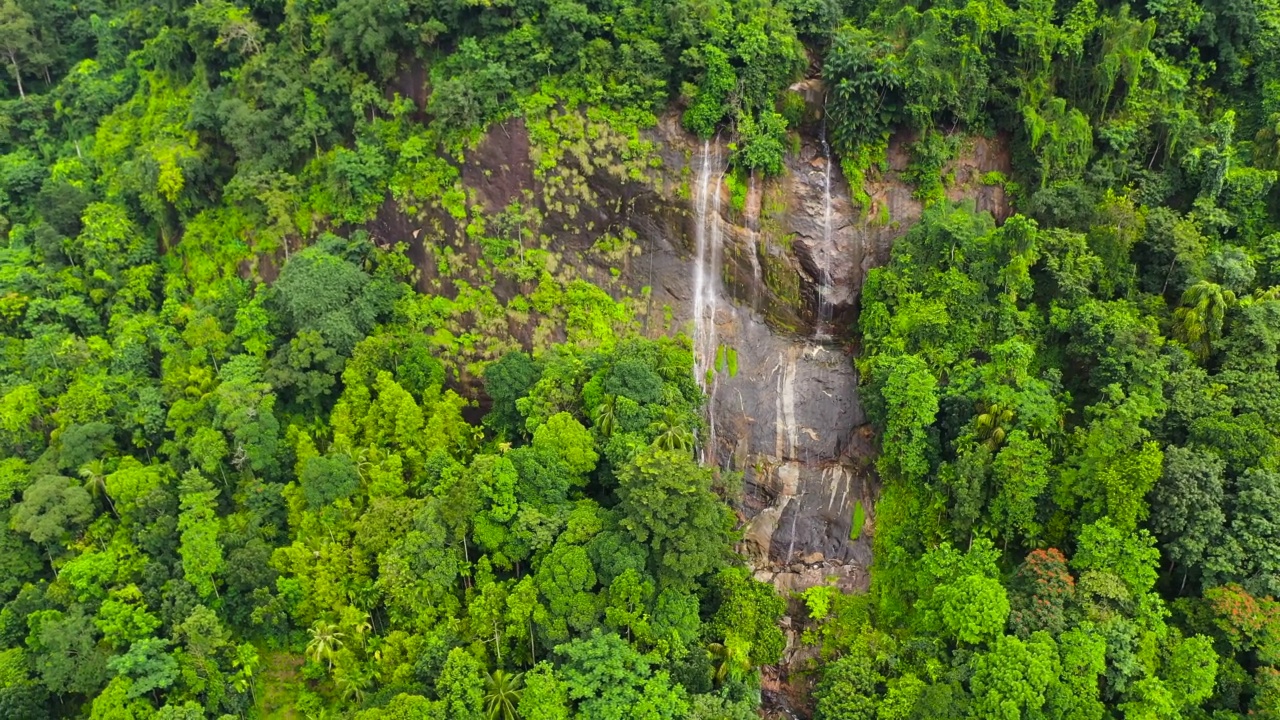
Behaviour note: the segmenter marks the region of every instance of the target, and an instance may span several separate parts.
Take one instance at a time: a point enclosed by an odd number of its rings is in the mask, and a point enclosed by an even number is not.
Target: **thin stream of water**
[[[828,296],[832,293],[831,279],[823,258],[814,258],[819,270],[815,324],[815,341],[825,341],[830,339],[829,327],[832,314],[832,308]],[[832,156],[827,138],[825,114],[824,115],[820,139],[824,157],[824,200],[823,249],[832,248],[832,198],[831,191],[832,169]]]
[[[695,200],[695,251],[693,313],[694,325],[694,368],[697,380],[710,400],[715,392],[718,343],[715,321],[720,293],[720,278],[722,262],[722,244],[720,220],[720,183],[723,175],[718,143],[707,140],[704,144]],[[703,445],[703,462],[710,464],[715,463],[716,427],[713,404],[708,402],[708,435]]]
[[[752,311],[759,311],[760,302],[759,297],[760,290],[764,285],[759,256],[760,252],[759,242],[760,238],[759,223],[760,204],[761,199],[756,196],[756,174],[753,170],[750,176],[746,205],[746,211],[745,224],[751,238],[751,245],[749,255],[754,280],[751,291]]]

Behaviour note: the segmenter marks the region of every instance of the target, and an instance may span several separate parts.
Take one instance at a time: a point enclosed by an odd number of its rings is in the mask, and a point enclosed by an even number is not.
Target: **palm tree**
[[[353,672],[342,672],[335,680],[335,685],[340,692],[343,699],[352,700],[356,703],[363,702],[365,693],[377,678],[377,672],[365,672],[355,671]],[[343,666],[339,666],[340,672]]]
[[[656,422],[654,426],[658,433],[653,444],[664,450],[679,450],[684,451],[691,450],[694,445],[694,439],[692,434],[680,421],[679,414],[669,408],[665,411],[663,420]]]
[[[1013,411],[997,403],[991,403],[984,412],[979,415],[976,422],[978,435],[985,443],[990,450],[995,451],[1003,442],[1008,432],[1007,428],[1012,424],[1014,416]]]
[[[486,673],[485,686],[484,707],[489,720],[517,720],[520,716],[517,709],[522,693],[523,672],[509,675],[501,668],[490,673]]]
[[[594,419],[597,427],[603,437],[608,438],[613,434],[616,424],[616,395],[609,395],[596,409]]]
[[[726,678],[742,679],[751,668],[749,654],[746,647],[742,643],[734,642],[731,638],[727,638],[725,643],[711,643],[708,647],[709,652],[717,661],[714,679],[717,684],[723,684]]]
[[[251,699],[256,703],[254,688],[254,677],[260,665],[260,659],[253,645],[246,643],[236,648],[236,655],[232,660],[233,667],[237,669],[233,682],[237,691],[243,693],[248,692]]]
[[[114,515],[119,516],[109,495],[105,483],[105,478],[108,473],[105,460],[99,458],[87,463],[79,469],[79,476],[84,479],[85,489],[96,499],[100,498],[105,500]]]
[[[1186,290],[1182,297],[1182,306],[1174,312],[1175,332],[1197,356],[1202,362],[1208,359],[1214,342],[1221,338],[1227,308],[1235,304],[1236,298],[1234,293],[1213,282],[1202,280]]]
[[[344,633],[340,632],[337,625],[319,619],[310,629],[311,639],[307,647],[307,653],[318,663],[322,658],[327,660],[329,668],[332,671],[334,655],[336,651],[344,646]]]
[[[659,375],[665,380],[669,382],[675,381],[688,372],[688,361],[690,356],[686,356],[682,353],[670,350],[662,353],[656,369]]]
[[[1243,307],[1257,303],[1272,302],[1280,299],[1280,286],[1273,286],[1269,288],[1257,288],[1250,297],[1242,298],[1239,299],[1239,304]]]
[[[363,447],[346,454],[356,469],[358,477],[363,481],[367,481],[367,471],[372,465],[369,459],[369,448]]]
[[[372,628],[371,622],[371,618],[368,612],[365,612],[362,619],[355,625],[354,629],[360,641],[362,647],[367,645],[368,635]]]

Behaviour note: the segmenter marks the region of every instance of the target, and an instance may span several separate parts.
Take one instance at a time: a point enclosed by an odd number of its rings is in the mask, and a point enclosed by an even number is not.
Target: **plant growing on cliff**
[[[915,185],[915,197],[927,205],[945,198],[945,189],[942,173],[945,166],[954,158],[959,147],[958,137],[927,129],[919,139],[910,145],[911,161],[903,177]]]
[[[740,148],[734,157],[734,162],[749,172],[758,172],[767,177],[783,174],[784,168],[784,159],[786,148],[787,121],[779,114],[770,109],[764,109],[755,117],[749,113],[739,113],[737,127]]]
[[[715,45],[706,45],[696,52],[704,69],[701,82],[687,91],[691,98],[689,105],[682,117],[683,125],[702,139],[709,139],[714,135],[719,124],[730,110],[730,94],[737,87],[737,79],[726,52]]]

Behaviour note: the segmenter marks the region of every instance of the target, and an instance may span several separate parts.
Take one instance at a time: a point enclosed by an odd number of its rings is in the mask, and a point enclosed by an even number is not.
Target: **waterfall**
[[[753,273],[753,282],[751,292],[751,306],[753,311],[759,311],[760,303],[759,299],[760,289],[764,284],[759,256],[760,252],[759,241],[759,219],[761,199],[756,195],[756,173],[752,171],[746,198],[744,223],[750,235],[751,241],[749,258]]]
[[[707,139],[704,144],[694,203],[695,213],[695,249],[693,311],[694,328],[693,349],[695,378],[708,398],[708,435],[703,445],[703,462],[715,463],[716,434],[714,410],[711,400],[715,392],[716,361],[718,348],[715,322],[721,282],[722,250],[720,215],[720,190],[721,170],[718,144]]]
[[[814,261],[818,271],[818,287],[816,293],[815,340],[821,341],[829,339],[829,325],[832,318],[832,308],[828,297],[832,290],[831,278],[824,260],[819,253],[814,253]],[[824,194],[823,251],[830,251],[832,247],[832,197],[831,193],[832,163],[831,151],[827,138],[825,113],[824,113],[820,138],[825,161],[824,166]]]

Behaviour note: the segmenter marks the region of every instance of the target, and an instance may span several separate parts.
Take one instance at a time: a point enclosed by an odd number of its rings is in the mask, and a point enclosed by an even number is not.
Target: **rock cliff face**
[[[724,175],[728,149],[719,140],[699,144],[682,133],[672,119],[654,133],[663,157],[664,176],[686,178],[686,209],[682,224],[644,223],[650,275],[634,279],[651,284],[651,302],[669,307],[679,326],[693,338],[698,371],[710,399],[704,459],[744,475],[744,540],[740,548],[761,577],[786,591],[834,581],[845,590],[865,589],[871,556],[876,488],[871,462],[874,452],[872,433],[859,403],[857,378],[851,358],[859,295],[867,270],[887,262],[892,242],[920,218],[921,206],[899,174],[906,169],[908,137],[895,138],[889,149],[890,168],[865,188],[872,200],[870,209],[856,205],[839,168],[831,159],[819,123],[805,130],[798,151],[788,157],[784,176],[766,181],[729,182]],[[970,199],[1001,217],[1007,213],[1002,188],[979,184],[984,173],[1007,170],[1007,155],[997,140],[969,139],[964,152],[948,170],[956,176],[947,191],[953,200]],[[660,193],[667,208],[682,204],[669,182]],[[862,516],[863,526],[852,528],[855,513]]]
[[[866,271],[887,261],[892,242],[920,218],[921,207],[898,174],[907,167],[906,138],[895,138],[888,151],[889,167],[865,186],[872,206],[858,207],[828,151],[820,121],[805,127],[781,177],[767,180],[726,175],[731,150],[722,138],[702,142],[681,130],[675,117],[667,117],[642,138],[650,153],[643,174],[616,161],[626,153],[625,138],[612,137],[607,127],[587,128],[580,151],[564,151],[555,163],[539,163],[539,158],[556,147],[540,147],[520,120],[494,128],[467,155],[461,174],[471,213],[494,216],[516,205],[533,211],[527,217],[556,271],[588,279],[633,304],[647,334],[685,333],[693,339],[696,371],[709,397],[707,430],[700,439],[704,460],[744,478],[742,551],[760,577],[787,591],[833,581],[847,591],[866,588],[874,521],[873,437],[859,402],[852,350],[859,295]],[[464,253],[467,222],[438,208],[407,217],[389,202],[372,229],[375,235],[392,241],[411,237],[410,254],[421,270],[420,289],[448,294],[450,278],[442,275],[441,248],[449,244]],[[951,168],[950,198],[973,198],[981,208],[1005,215],[1003,190],[978,182],[990,170],[1006,171],[1007,155],[998,141],[971,138]],[[540,331],[513,315],[506,328],[514,342],[529,344]],[[503,303],[530,289],[513,280],[493,279],[493,294]],[[819,86],[800,87],[818,109]],[[851,527],[856,513],[863,526]]]
[[[770,579],[782,589],[799,589],[835,576],[848,590],[864,586],[869,563],[874,489],[865,459],[871,452],[857,395],[857,380],[847,345],[864,270],[885,258],[888,241],[859,222],[837,168],[832,167],[819,137],[805,141],[781,178],[764,182],[749,180],[737,199],[721,175],[728,150],[716,141],[688,148],[688,174],[695,179],[690,212],[683,227],[684,245],[692,244],[693,267],[683,271],[673,266],[651,296],[676,308],[694,342],[696,364],[710,400],[703,458],[725,470],[744,473],[745,494],[741,510],[747,520],[741,549],[763,579]],[[862,502],[868,532],[851,533],[855,504]],[[678,147],[684,140],[669,127],[661,146]],[[664,252],[680,259],[680,234]]]

